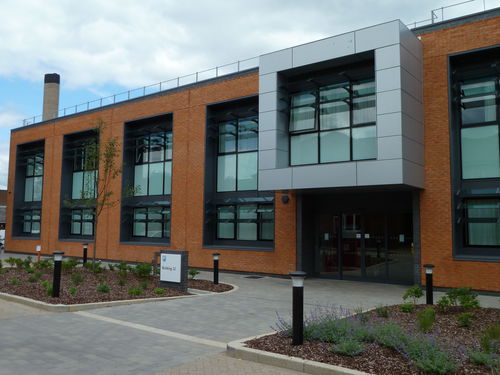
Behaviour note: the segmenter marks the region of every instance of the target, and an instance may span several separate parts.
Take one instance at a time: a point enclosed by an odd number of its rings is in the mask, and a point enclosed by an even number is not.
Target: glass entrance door
[[[387,279],[387,261],[386,251],[387,247],[386,238],[386,215],[382,214],[367,214],[363,216],[363,230],[364,248],[365,268],[364,276],[369,279],[375,279],[383,281]]]
[[[338,248],[340,239],[338,234],[339,230],[339,218],[337,215],[327,214],[321,214],[319,221],[319,232],[318,237],[319,250],[318,254],[319,258],[319,273],[326,276],[339,276],[339,253]]]
[[[342,273],[343,277],[361,277],[363,274],[364,259],[362,249],[361,215],[353,213],[355,214],[342,214],[342,227],[341,248],[342,250],[341,255]]]

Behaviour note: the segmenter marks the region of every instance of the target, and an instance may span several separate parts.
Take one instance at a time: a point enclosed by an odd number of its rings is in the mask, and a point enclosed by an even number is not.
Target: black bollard
[[[306,276],[306,273],[302,271],[297,271],[289,273],[292,279],[293,292],[292,321],[292,345],[303,345],[303,328],[304,324],[303,320],[303,313],[304,297],[303,290],[304,280]]]
[[[213,253],[213,268],[214,272],[213,277],[213,283],[217,285],[219,282],[219,258],[220,254],[218,253]]]
[[[88,247],[88,243],[83,243],[83,264],[85,265],[87,262],[87,255]]]
[[[59,297],[60,292],[61,272],[61,265],[64,252],[60,251],[55,251],[53,252],[54,256],[54,265],[53,282],[52,297]]]
[[[433,305],[433,269],[435,266],[431,264],[426,264],[424,265],[426,276],[426,304],[431,305]]]

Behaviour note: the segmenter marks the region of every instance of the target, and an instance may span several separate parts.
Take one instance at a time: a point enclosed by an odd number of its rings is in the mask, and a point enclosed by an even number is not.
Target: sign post
[[[177,289],[183,291],[187,291],[188,277],[188,251],[164,250],[160,250],[160,285],[166,287]]]

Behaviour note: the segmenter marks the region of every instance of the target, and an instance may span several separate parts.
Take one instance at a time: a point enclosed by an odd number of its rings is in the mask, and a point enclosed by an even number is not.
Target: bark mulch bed
[[[120,285],[120,277],[117,271],[104,270],[100,273],[95,273],[85,268],[79,267],[72,271],[62,271],[60,298],[54,298],[47,295],[47,289],[41,284],[45,281],[52,285],[53,270],[41,270],[42,275],[38,280],[30,282],[29,278],[34,276],[34,273],[28,273],[25,269],[11,268],[0,269],[0,292],[21,296],[52,304],[76,304],[122,300],[150,298],[158,298],[186,295],[190,294],[173,289],[160,287],[159,276],[140,277],[128,272],[126,276],[124,285]],[[188,280],[188,287],[191,288],[215,292],[220,292],[231,290],[232,286],[225,284],[214,285],[212,281],[206,280]],[[71,276],[76,272],[82,275],[83,281],[75,283]],[[109,287],[109,292],[100,292],[97,287],[105,283]],[[130,294],[128,290],[140,288],[140,295]],[[163,288],[165,292],[161,294],[154,293],[156,288]],[[76,288],[76,293],[70,294],[71,287]]]
[[[329,350],[330,344],[315,340],[305,341],[303,345],[297,346],[292,346],[290,337],[278,333],[245,342],[247,346],[252,348],[349,368],[377,375],[417,375],[428,374],[421,371],[406,358],[396,351],[376,343],[367,344],[366,350],[360,354],[352,357],[335,353]],[[465,310],[459,307],[453,307],[445,313],[437,309],[436,320],[429,333],[444,345],[461,364],[459,369],[447,374],[464,375],[495,374],[492,369],[482,365],[475,365],[467,359],[467,349],[479,349],[479,339],[485,328],[500,321],[500,309],[488,308],[475,309],[471,327],[458,327],[456,316]],[[396,323],[409,333],[418,331],[417,313],[429,306],[423,305],[418,305],[413,313],[404,313],[398,305],[387,307],[389,314],[388,318],[379,317],[374,310],[365,314],[369,322],[375,324],[379,322],[391,322]]]

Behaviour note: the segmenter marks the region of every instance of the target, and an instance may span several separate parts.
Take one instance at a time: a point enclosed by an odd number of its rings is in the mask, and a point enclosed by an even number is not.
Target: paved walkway
[[[23,373],[33,375],[86,374],[100,375],[121,374],[147,375],[158,374],[295,374],[295,372],[229,358],[223,354],[226,342],[268,332],[276,322],[276,313],[288,319],[291,311],[291,284],[289,279],[265,277],[256,279],[241,275],[223,273],[220,277],[221,281],[238,285],[239,289],[232,293],[125,306],[119,306],[74,313],[47,313],[3,301],[0,305],[0,359],[0,375],[15,375]],[[346,308],[370,308],[382,304],[392,304],[400,302],[406,287],[394,285],[315,279],[307,279],[305,285],[305,311],[313,309],[318,305],[325,307],[341,305]],[[500,306],[498,297],[480,296],[483,306]],[[198,277],[210,279],[212,274],[203,272]]]

